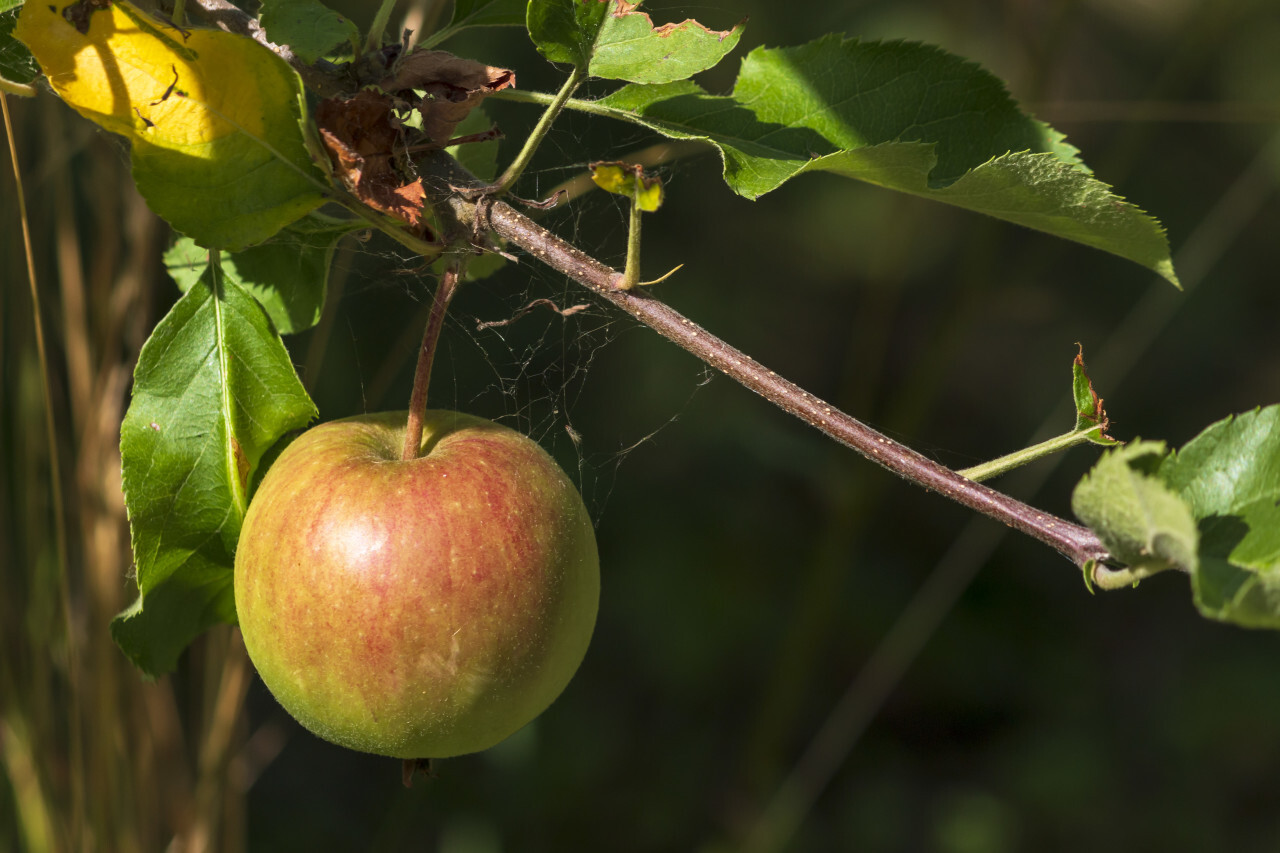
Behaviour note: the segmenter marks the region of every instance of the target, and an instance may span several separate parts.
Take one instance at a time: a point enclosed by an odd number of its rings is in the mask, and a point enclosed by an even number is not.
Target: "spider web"
[[[517,259],[483,278],[464,281],[450,307],[433,366],[428,405],[475,414],[502,423],[531,437],[551,453],[574,478],[594,520],[600,520],[620,468],[631,454],[671,424],[711,375],[709,370],[689,376],[690,394],[674,411],[656,413],[642,425],[622,424],[597,416],[610,391],[606,386],[617,367],[600,368],[600,360],[621,333],[637,327],[636,321],[514,247],[507,248]],[[330,280],[347,279],[342,298],[370,296],[400,302],[398,339],[379,342],[381,351],[355,365],[366,411],[402,407],[408,399],[408,386],[436,282],[434,274],[421,271],[419,262],[389,241],[374,238],[339,255]],[[595,190],[545,214],[530,213],[552,231],[593,251],[599,258],[621,269],[629,212],[624,199]],[[569,164],[527,173],[522,186],[535,188],[537,198],[588,170],[585,160],[572,160]],[[628,131],[609,150],[627,152],[651,141]],[[545,144],[567,159],[574,154],[561,148],[554,132]],[[340,318],[334,335],[359,335],[354,325],[342,326]],[[482,269],[495,261],[483,256],[471,262]],[[608,427],[586,427],[583,422],[610,422]],[[658,168],[668,178],[677,167]]]

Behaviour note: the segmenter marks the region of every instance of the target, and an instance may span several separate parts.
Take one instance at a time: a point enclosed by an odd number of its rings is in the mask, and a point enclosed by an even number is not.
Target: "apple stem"
[[[436,288],[418,357],[408,413],[402,459],[407,461],[418,457],[420,453],[432,364],[448,306],[456,290],[460,276],[461,264],[456,260],[450,260]]]

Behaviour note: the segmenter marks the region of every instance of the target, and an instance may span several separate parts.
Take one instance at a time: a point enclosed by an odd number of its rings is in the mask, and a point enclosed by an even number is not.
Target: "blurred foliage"
[[[575,475],[598,522],[604,587],[599,629],[582,671],[550,712],[498,749],[436,764],[436,779],[402,788],[399,764],[334,748],[299,730],[255,680],[238,717],[219,716],[218,699],[237,704],[235,642],[217,633],[192,650],[178,676],[144,685],[107,638],[106,621],[130,596],[115,447],[128,376],[142,338],[178,295],[160,264],[166,237],[130,188],[125,151],[49,97],[9,104],[14,111],[50,347],[68,528],[70,638],[62,616],[38,368],[9,167],[0,176],[0,376],[0,545],[3,706],[0,848],[22,848],[32,794],[87,825],[102,849],[198,849],[207,837],[221,850],[426,849],[457,853],[509,850],[735,850],[770,837],[784,779],[811,783],[788,849],[890,851],[1270,851],[1280,835],[1280,636],[1212,624],[1195,615],[1183,577],[1157,576],[1137,590],[1089,596],[1071,564],[878,471],[531,263],[512,265],[458,295],[436,366],[435,401],[527,429]],[[1029,110],[1067,134],[1099,176],[1168,225],[1185,295],[1123,260],[979,217],[844,181],[803,178],[754,203],[724,189],[713,157],[687,157],[660,167],[668,203],[645,221],[645,269],[686,268],[658,288],[663,298],[780,373],[950,465],[967,466],[1071,426],[1067,379],[1078,340],[1120,438],[1158,438],[1178,446],[1218,417],[1280,399],[1278,252],[1280,165],[1280,9],[1270,0],[916,2],[778,3],[744,0],[722,11],[651,1],[664,21],[693,14],[715,27],[751,15],[740,49],[802,42],[825,32],[931,41],[992,68]],[[344,242],[322,323],[289,342],[324,418],[404,405],[430,283],[389,244]],[[529,197],[654,141],[631,128],[568,114],[519,189]],[[544,217],[549,226],[618,265],[625,251],[626,207],[599,192]],[[554,89],[561,80],[518,31],[470,30],[448,47],[516,70],[521,88]],[[1068,514],[1071,487],[1098,455],[1084,447],[996,483],[1050,511]],[[888,676],[854,691],[867,720],[803,756],[869,660]],[[528,107],[499,102],[488,109],[507,134],[504,157],[537,116]],[[565,318],[539,309],[506,326],[476,329],[540,298],[591,307]],[[921,589],[941,624],[919,615],[890,632]],[[349,0],[337,8],[363,24],[370,4]],[[703,74],[705,88],[722,91],[733,69]],[[29,752],[42,780],[34,789],[21,771]]]

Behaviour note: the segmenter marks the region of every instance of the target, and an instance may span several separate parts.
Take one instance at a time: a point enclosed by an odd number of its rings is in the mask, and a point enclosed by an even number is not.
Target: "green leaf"
[[[527,21],[530,35],[538,49],[549,61],[567,63],[586,70],[591,76],[639,83],[658,84],[681,80],[714,66],[738,44],[743,28],[743,22],[724,32],[710,30],[692,19],[655,27],[648,15],[637,10],[641,2],[628,3],[623,0],[529,0]]]
[[[353,22],[316,0],[265,0],[261,12],[261,23],[272,43],[288,45],[305,63],[313,63],[345,43],[358,43],[359,31]]]
[[[1076,420],[1073,432],[1087,432],[1089,441],[1104,446],[1113,446],[1120,443],[1106,433],[1110,425],[1109,419],[1103,406],[1103,400],[1095,391],[1083,360],[1083,349],[1081,345],[1072,365],[1073,377],[1073,399],[1076,411]]]
[[[1280,505],[1275,498],[1268,497],[1242,507],[1237,514],[1245,523],[1249,531],[1228,555],[1232,563],[1241,568],[1269,572],[1280,569]]]
[[[1272,504],[1246,516],[1216,516],[1201,522],[1202,545],[1200,566],[1192,578],[1193,597],[1197,608],[1204,617],[1252,628],[1280,629],[1280,561],[1274,556],[1276,547],[1275,530],[1280,527],[1280,511]],[[1247,569],[1239,564],[1241,556],[1256,556],[1242,543],[1258,531],[1253,525],[1260,525],[1271,530],[1271,564]]]
[[[134,181],[153,210],[202,245],[237,250],[263,241],[324,202],[328,181],[312,162],[303,138],[303,89],[297,76],[283,60],[252,39],[216,30],[180,31],[120,0],[107,8],[89,12],[84,34],[47,3],[26,3],[19,19],[17,35],[31,49],[56,92],[78,112],[131,142]]]
[[[1114,557],[1144,575],[1174,568],[1190,572],[1196,570],[1199,535],[1190,507],[1154,473],[1167,452],[1162,442],[1137,441],[1108,451],[1079,483],[1073,493],[1072,509],[1099,537]]]
[[[1098,420],[1098,411],[1102,402],[1093,388],[1085,367],[1081,351],[1073,362],[1073,399],[1077,416],[1076,429],[1079,430]]]
[[[0,0],[0,77],[16,83],[26,84],[38,77],[40,72],[39,65],[26,47],[12,35],[19,17],[16,8],[24,0]]]
[[[1162,463],[1160,473],[1167,483],[1181,494],[1200,518],[1216,515],[1238,515],[1245,508],[1261,500],[1280,500],[1280,404],[1220,420],[1207,428]]]
[[[607,12],[606,2],[583,3],[572,0],[529,0],[526,21],[529,33],[537,49],[548,61],[570,64],[576,67],[589,67],[594,37],[599,31]]]
[[[1142,548],[1140,539],[1154,537],[1140,531],[1169,532],[1176,547],[1162,549],[1172,566],[1190,570],[1195,604],[1204,616],[1244,626],[1280,629],[1280,404],[1215,422],[1175,453],[1164,454],[1162,444],[1139,442],[1108,453],[1078,487],[1072,504],[1077,514],[1096,531],[1117,558],[1142,569],[1149,548]],[[1195,526],[1198,542],[1193,562],[1180,555],[1188,538],[1184,522],[1173,523],[1183,511]],[[1171,510],[1174,501],[1182,510]]]
[[[1280,628],[1280,406],[1274,405],[1214,423],[1163,462],[1158,473],[1187,502],[1199,520],[1205,541],[1201,568],[1192,578],[1197,607],[1207,616],[1250,627]]]
[[[919,194],[1106,251],[1150,269],[1178,287],[1165,231],[1154,218],[1112,192],[1109,186],[1047,154],[1021,153],[1006,154],[969,172],[950,186]]]
[[[1058,132],[1022,113],[997,78],[975,65],[931,46],[899,42],[862,42],[827,36],[797,48],[755,49],[746,58],[731,96],[712,96],[688,80],[661,85],[631,85],[595,102],[571,101],[568,106],[636,123],[669,137],[707,141],[721,152],[726,183],[737,193],[753,199],[806,172],[828,172],[951,204],[1089,245],[1142,264],[1176,284],[1167,240],[1159,223],[1097,181]]]
[[[283,344],[255,300],[235,283],[223,280],[215,262],[160,323],[142,349],[135,375],[132,401],[121,428],[123,488],[129,516],[139,599],[112,621],[112,635],[132,662],[151,677],[173,670],[181,651],[199,634],[216,623],[236,621],[232,589],[233,557],[248,498],[249,484],[264,453],[286,432],[303,427],[317,412],[299,382]]]
[[[226,279],[244,288],[256,298],[281,334],[292,334],[311,328],[318,321],[323,308],[328,276],[337,242],[359,225],[348,221],[337,222],[320,220],[312,215],[288,226],[268,242],[236,253],[221,253],[221,268]],[[166,269],[182,291],[186,292],[199,280],[208,266],[208,251],[197,246],[192,238],[182,237],[163,255]]]

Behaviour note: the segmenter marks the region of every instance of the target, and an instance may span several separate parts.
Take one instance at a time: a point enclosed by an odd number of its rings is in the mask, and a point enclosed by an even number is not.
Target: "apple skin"
[[[418,459],[401,461],[406,413],[379,413],[326,423],[309,430],[288,446],[264,476],[245,517],[235,561],[234,587],[239,623],[250,659],[279,703],[305,727],[326,740],[361,751],[402,758],[441,758],[484,750],[509,736],[546,709],[567,685],[586,653],[599,605],[599,564],[592,523],[574,485],[545,451],[529,438],[495,423],[456,412],[429,411]]]

